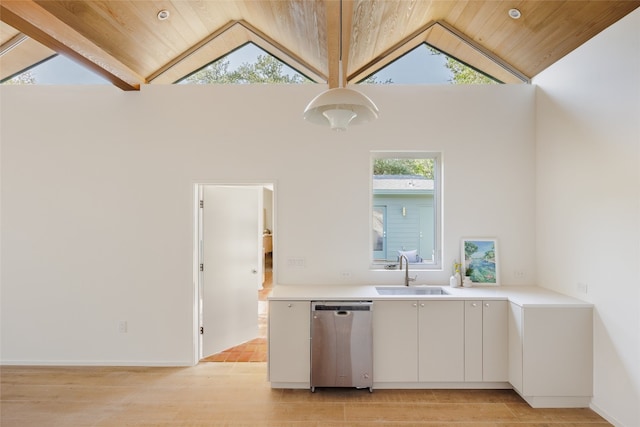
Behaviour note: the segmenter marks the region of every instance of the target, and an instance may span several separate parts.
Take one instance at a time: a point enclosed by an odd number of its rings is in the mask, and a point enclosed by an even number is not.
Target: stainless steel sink
[[[375,288],[379,295],[449,295],[446,291],[440,287],[417,287],[395,286],[379,286]]]

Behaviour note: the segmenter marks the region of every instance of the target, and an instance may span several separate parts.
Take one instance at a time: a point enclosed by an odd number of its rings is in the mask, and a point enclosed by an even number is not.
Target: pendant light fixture
[[[349,125],[354,125],[368,122],[377,118],[379,110],[370,98],[360,92],[343,87],[343,73],[342,62],[343,48],[342,25],[342,0],[340,0],[339,71],[339,87],[330,89],[315,97],[307,106],[304,112],[304,119],[310,122],[321,125],[328,125],[332,130],[341,131],[346,131]]]

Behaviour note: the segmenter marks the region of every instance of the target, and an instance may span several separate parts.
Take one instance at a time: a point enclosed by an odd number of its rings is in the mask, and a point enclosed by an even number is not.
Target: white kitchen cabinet
[[[465,381],[470,382],[482,382],[483,360],[482,350],[483,344],[483,326],[482,301],[465,301],[465,312],[464,316],[465,320]]]
[[[584,407],[589,405],[593,387],[592,378],[593,359],[592,354],[592,307],[522,307],[512,302],[509,311],[509,381],[519,394],[533,407]]]
[[[508,380],[517,392],[522,393],[523,387],[523,380],[522,376],[523,370],[523,342],[522,313],[522,307],[511,302],[509,303],[508,322],[508,356],[509,360],[508,367]]]
[[[464,381],[464,301],[436,301],[430,300],[428,301],[419,301],[418,343],[419,367],[419,382],[459,382]]]
[[[374,383],[442,382],[455,381],[463,381],[464,369],[464,301],[375,301],[373,312],[374,347]]]
[[[418,378],[418,313],[416,301],[375,301],[373,308],[373,338],[374,382],[416,382]]]
[[[508,301],[493,301],[483,301],[483,345],[482,349],[483,371],[483,382],[489,382],[508,381]]]
[[[380,296],[373,286],[303,286],[277,286],[270,300],[269,333],[269,374],[273,388],[306,388],[310,386],[310,346],[311,300],[373,300],[373,323],[374,388],[514,388],[532,407],[589,407],[593,385],[593,343],[592,304],[539,287],[519,286],[468,290],[451,288],[448,296],[431,298]]]
[[[504,382],[508,380],[508,301],[490,300],[492,301],[465,301],[465,382]]]
[[[310,387],[310,301],[289,301],[271,300],[269,304],[269,355],[268,359],[269,371],[269,379],[274,387],[303,388]]]

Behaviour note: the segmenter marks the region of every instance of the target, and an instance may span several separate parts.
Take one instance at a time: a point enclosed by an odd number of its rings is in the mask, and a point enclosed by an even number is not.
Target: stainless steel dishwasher
[[[316,301],[312,303],[311,342],[311,391],[314,392],[316,387],[344,387],[367,388],[372,392],[373,380],[372,329],[372,311],[373,305],[371,301]]]

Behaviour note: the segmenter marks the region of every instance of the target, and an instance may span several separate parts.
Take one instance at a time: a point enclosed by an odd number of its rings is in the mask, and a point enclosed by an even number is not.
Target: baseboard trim
[[[597,405],[592,402],[594,401],[592,401],[589,407],[589,408],[595,412],[611,424],[616,427],[627,427],[622,423],[614,417],[609,414],[604,410]]]
[[[520,395],[532,408],[588,408],[590,403],[591,397],[581,396],[528,396]]]
[[[128,366],[145,367],[184,367],[195,366],[191,361],[109,361],[103,360],[97,361],[75,360],[2,360],[0,362],[0,366],[92,366],[99,367],[120,366],[124,367]]]
[[[512,386],[506,382],[374,382],[373,387],[375,389],[512,389]]]
[[[272,382],[271,384],[271,388],[276,389],[282,389],[280,388],[289,389],[310,389],[310,383],[308,382],[304,383],[294,382]]]

